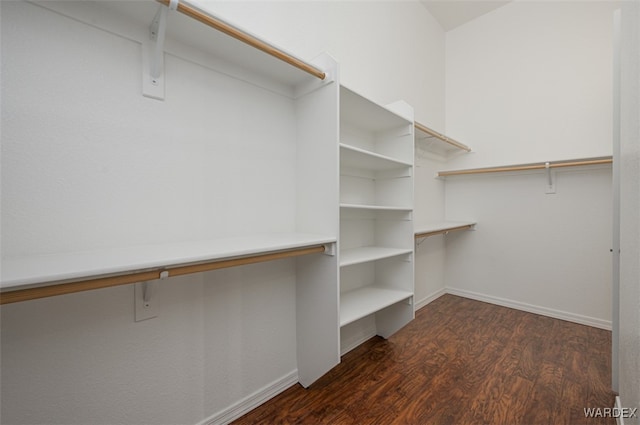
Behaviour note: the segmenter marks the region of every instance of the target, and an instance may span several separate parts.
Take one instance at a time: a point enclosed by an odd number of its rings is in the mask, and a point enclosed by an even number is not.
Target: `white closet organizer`
[[[380,106],[342,86],[340,93],[340,326],[343,327],[356,321],[373,315],[377,334],[386,338],[413,319],[413,160],[413,125],[411,116],[402,116],[388,108]],[[404,115],[412,115],[412,111],[405,103],[394,105],[404,111]]]
[[[439,158],[446,161],[449,157],[455,154],[466,153],[471,151],[470,147],[432,129],[418,122],[414,122],[416,132],[415,139],[416,151],[424,150],[434,154]],[[476,223],[473,221],[443,221],[441,222],[433,222],[415,229],[415,239],[420,239],[441,234],[447,234],[453,231],[473,229]]]
[[[339,229],[337,124],[338,93],[337,64],[326,54],[306,63],[244,31],[183,2],[167,15],[164,48],[159,56],[161,95],[142,96],[149,79],[147,61],[153,61],[155,44],[149,41],[154,17],[165,6],[156,1],[53,2],[5,2],[2,7],[3,19],[13,24],[3,35],[3,113],[14,118],[3,122],[2,279],[0,301],[8,303],[294,256],[296,289],[297,366],[300,383],[306,387],[339,362],[338,283],[338,258],[334,249]],[[65,96],[56,112],[33,106],[60,93]],[[41,66],[42,58],[24,52],[45,50],[57,59]],[[216,22],[226,28],[222,33],[209,28]]]
[[[415,138],[417,147],[436,154],[446,159],[449,156],[456,153],[461,153],[470,152],[471,148],[464,144],[434,130],[420,123],[416,122],[414,123],[416,132]]]

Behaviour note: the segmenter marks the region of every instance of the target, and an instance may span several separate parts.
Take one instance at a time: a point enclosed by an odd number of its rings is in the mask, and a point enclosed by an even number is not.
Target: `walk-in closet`
[[[1,2],[1,162],[0,423],[5,424],[112,424],[343,423],[415,420],[494,421],[500,417],[490,399],[496,395],[533,401],[517,420],[525,425],[540,395],[538,383],[561,375],[559,397],[572,390],[572,405],[557,402],[557,418],[575,418],[579,408],[618,408],[633,425],[633,408],[640,407],[640,319],[639,88],[640,6],[639,2],[550,2],[318,1],[102,0],[90,1],[7,0]],[[490,372],[490,352],[497,361],[514,360],[513,396]],[[457,401],[430,398],[430,389],[464,398],[468,412],[447,412],[440,407]],[[459,394],[442,386],[460,378]],[[360,404],[363,413],[348,412],[348,404]]]

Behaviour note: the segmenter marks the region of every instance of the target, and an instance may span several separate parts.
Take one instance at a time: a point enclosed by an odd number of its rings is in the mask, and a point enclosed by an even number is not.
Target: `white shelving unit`
[[[414,132],[413,111],[404,101],[383,107],[339,84],[337,62],[323,54],[309,62],[290,56],[286,62],[268,53],[273,46],[239,29],[240,39],[212,29],[208,22],[225,22],[218,17],[202,15],[196,20],[179,11],[168,11],[164,44],[159,60],[158,96],[148,86],[150,62],[154,53],[149,27],[162,4],[153,0],[105,2],[9,2],[3,5],[3,20],[16,23],[8,33],[3,59],[12,64],[2,78],[7,81],[7,112],[31,110],[9,121],[3,131],[3,213],[1,302],[15,302],[164,278],[215,269],[222,261],[234,266],[273,259],[295,252],[283,280],[295,280],[297,369],[299,382],[307,387],[339,362],[342,335],[350,325],[361,323],[383,337],[388,337],[414,318]],[[40,57],[30,51],[50,51],[58,58],[45,69],[37,66]],[[65,106],[52,113],[42,99],[52,99],[65,92]],[[32,69],[28,75],[16,75],[13,69]],[[20,291],[26,298],[12,297]]]
[[[340,323],[343,340],[353,338],[345,334],[346,326],[362,319],[364,326],[370,325],[379,336],[388,337],[413,319],[413,131],[412,110],[404,103],[387,108],[383,107],[342,86],[340,92],[340,279]]]
[[[32,299],[51,296],[50,289],[86,279],[89,291],[96,280],[147,271],[252,256],[268,255],[336,241],[339,229],[338,192],[337,112],[339,97],[336,62],[325,54],[308,63],[285,53],[289,63],[254,47],[265,44],[272,52],[279,49],[239,29],[238,33],[248,37],[254,46],[211,28],[205,21],[226,22],[200,11],[198,21],[179,11],[189,4],[181,1],[179,10],[169,12],[157,86],[163,88],[163,97],[143,96],[149,73],[145,66],[153,52],[149,28],[159,9],[167,7],[154,0],[135,1],[57,2],[8,2],[2,5],[3,21],[14,23],[3,35],[12,48],[3,49],[3,59],[12,64],[4,73],[3,111],[19,116],[3,127],[3,171],[2,302],[20,289],[41,289]],[[299,382],[306,387],[339,362],[338,257],[330,253],[299,256],[283,280],[295,280],[297,365]],[[64,92],[64,106],[53,111],[43,105],[42,98],[58,98]],[[45,51],[56,59],[43,68],[35,65],[42,60],[34,51]],[[322,70],[323,79],[304,69]],[[33,70],[26,75],[15,74],[19,70]]]

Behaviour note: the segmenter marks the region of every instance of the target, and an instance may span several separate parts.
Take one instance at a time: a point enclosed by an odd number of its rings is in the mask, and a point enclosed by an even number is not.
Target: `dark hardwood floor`
[[[610,388],[611,354],[611,332],[451,295],[444,295],[417,312],[415,320],[387,340],[376,337],[343,356],[342,362],[308,389],[296,385],[234,422],[234,424],[455,424],[527,425],[540,424],[616,424],[613,418],[585,418],[584,408],[613,407],[615,395]]]

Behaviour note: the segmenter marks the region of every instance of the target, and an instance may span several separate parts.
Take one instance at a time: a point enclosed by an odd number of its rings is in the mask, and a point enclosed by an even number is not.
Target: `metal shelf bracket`
[[[545,193],[548,194],[555,194],[556,192],[555,179],[555,172],[551,169],[549,161],[545,163],[545,168],[547,176],[547,185]]]
[[[179,0],[171,0],[168,6],[160,5],[149,28],[149,40],[143,43],[142,49],[143,69],[143,95],[154,99],[163,100],[165,95],[164,66],[164,45],[167,23],[167,18],[169,11],[174,11],[178,9]]]

